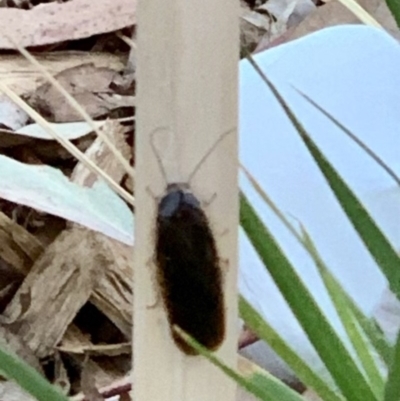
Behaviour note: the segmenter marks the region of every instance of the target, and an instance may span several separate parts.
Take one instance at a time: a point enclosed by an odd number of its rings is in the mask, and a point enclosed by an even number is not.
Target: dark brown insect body
[[[177,325],[209,350],[215,350],[221,345],[225,334],[225,314],[222,284],[222,276],[215,241],[206,216],[195,196],[182,185],[178,184],[169,184],[166,193],[158,205],[156,249],[157,275],[173,338],[177,346],[185,353],[189,355],[197,355],[196,351],[191,347],[172,330],[173,325]]]

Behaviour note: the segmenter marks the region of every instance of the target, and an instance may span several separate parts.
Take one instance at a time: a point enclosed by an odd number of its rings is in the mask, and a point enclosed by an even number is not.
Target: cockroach
[[[190,189],[190,182],[203,162],[217,145],[230,130],[219,139],[200,161],[189,177],[187,183],[168,183],[160,158],[152,144],[167,185],[166,190],[158,204],[156,223],[155,259],[157,270],[157,279],[167,316],[172,337],[178,348],[187,355],[197,355],[196,351],[179,336],[173,329],[175,325],[182,329],[210,351],[216,350],[223,342],[225,335],[225,307],[224,302],[222,273],[215,239],[206,215],[200,202]]]

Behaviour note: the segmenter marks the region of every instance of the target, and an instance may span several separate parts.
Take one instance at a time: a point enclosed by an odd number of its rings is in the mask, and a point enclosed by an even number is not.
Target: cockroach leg
[[[220,258],[219,263],[220,261],[220,266],[223,277],[224,278],[226,277],[224,276],[228,273],[229,269],[229,259],[227,258]]]
[[[158,307],[161,301],[161,296],[159,292],[157,290],[156,292],[156,298],[155,300],[152,304],[146,305],[146,309],[150,309],[148,310],[154,309]]]
[[[154,281],[155,281],[154,274],[153,277],[153,287],[155,294],[155,301],[148,305],[146,305],[146,309],[150,309],[148,310],[154,309],[160,305],[161,299],[160,289],[158,285],[156,285]],[[146,265],[147,268],[154,268],[155,262],[154,257],[152,257],[147,260]]]
[[[210,197],[211,198],[205,201],[201,201],[201,205],[202,209],[206,209],[214,202],[217,197],[217,193],[215,193]]]

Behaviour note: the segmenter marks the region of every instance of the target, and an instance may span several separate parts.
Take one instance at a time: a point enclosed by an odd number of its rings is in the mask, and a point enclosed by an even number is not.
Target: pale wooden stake
[[[239,36],[238,31],[238,0],[140,0],[138,14],[137,125],[136,135],[135,228],[134,289],[134,338],[133,357],[134,365],[133,381],[134,401],[231,401],[235,399],[235,384],[203,357],[186,357],[175,345],[171,339],[164,309],[158,292],[153,262],[156,209],[156,200],[151,198],[150,192],[160,197],[165,191],[165,182],[157,162],[157,155],[162,162],[168,182],[186,182],[196,165],[223,133],[232,130],[214,149],[190,182],[192,191],[198,199],[207,202],[215,194],[215,199],[205,210],[218,243],[218,248],[224,271],[224,286],[227,315],[227,338],[216,354],[232,367],[236,367],[237,343],[237,230],[238,224],[237,147],[237,97]],[[156,155],[151,146],[151,137],[157,150]]]

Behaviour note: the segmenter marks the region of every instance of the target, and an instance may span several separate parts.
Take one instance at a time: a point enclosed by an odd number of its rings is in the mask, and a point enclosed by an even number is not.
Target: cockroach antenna
[[[164,179],[165,185],[167,187],[168,183],[166,172],[162,162],[161,157],[155,145],[154,140],[155,135],[161,131],[168,131],[168,127],[159,127],[155,129],[150,133],[150,144],[157,161],[160,170]]]
[[[235,127],[228,130],[221,135],[208,150],[199,161],[194,168],[192,172],[188,177],[187,181],[189,185],[191,181],[205,161],[213,152],[217,147],[219,143],[223,141],[227,136],[236,130],[236,127]]]
[[[197,173],[203,164],[207,159],[213,152],[217,147],[219,143],[223,141],[227,136],[235,131],[238,127],[233,127],[226,131],[215,140],[215,141],[197,163],[192,171],[189,175],[187,180],[185,184],[189,186],[193,178]],[[170,131],[167,127],[162,126],[153,130],[150,135],[150,144],[151,146],[157,161],[157,163],[162,174],[166,187],[169,185],[168,180],[165,168],[162,162],[162,159],[157,148],[156,148],[154,139],[155,135],[162,131]],[[174,183],[175,186],[179,183]]]

